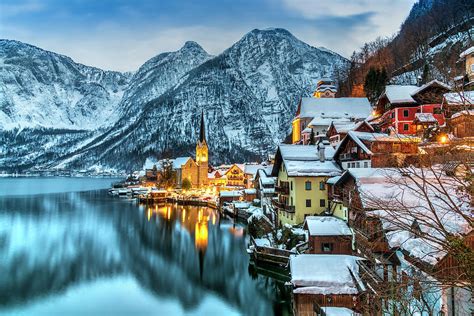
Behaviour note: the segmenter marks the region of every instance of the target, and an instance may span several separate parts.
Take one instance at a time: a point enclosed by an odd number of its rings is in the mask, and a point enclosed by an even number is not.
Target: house
[[[344,169],[353,168],[390,167],[403,165],[405,163],[417,163],[418,159],[418,148],[419,138],[406,135],[390,135],[379,133],[373,133],[349,131],[346,136],[337,148],[334,157],[335,161]]]
[[[219,206],[221,207],[225,204],[223,203],[227,203],[229,204],[235,201],[243,201],[243,195],[242,191],[220,191],[219,194]]]
[[[333,147],[321,145],[320,146],[304,145],[282,145],[278,147],[272,172],[272,176],[277,178],[276,190],[278,195],[278,199],[273,201],[275,207],[278,211],[278,220],[280,224],[300,224],[304,222],[304,218],[309,215],[318,215],[326,211],[328,206],[327,198],[326,179],[340,174],[340,169],[332,159],[334,151]]]
[[[369,123],[373,124],[377,124],[382,132],[386,132],[392,127],[397,134],[412,135],[417,133],[417,128],[414,122],[417,113],[430,113],[437,121],[438,125],[444,125],[445,121],[445,117],[442,111],[442,106],[443,94],[452,90],[449,86],[436,80],[434,80],[419,87],[412,85],[387,85],[384,92],[379,98],[376,105],[376,110],[377,118]]]
[[[265,198],[272,198],[275,194],[275,184],[276,178],[271,176],[271,169],[273,169],[273,164],[270,169],[260,169],[258,170],[254,180],[254,187],[257,192],[257,198],[261,200]]]
[[[209,173],[208,172],[209,185],[215,187],[219,189],[222,187],[225,187],[227,184],[227,178],[225,174],[226,173],[221,170],[215,170]]]
[[[365,120],[357,122],[339,122],[341,121],[331,122],[331,123],[326,134],[328,138],[330,143],[334,148],[342,141],[349,131],[369,132],[370,133],[374,132],[374,128]]]
[[[348,169],[334,184],[340,188],[344,204],[349,207],[349,225],[354,231],[356,249],[360,255],[368,259],[362,267],[361,278],[383,298],[388,287],[387,282],[394,282],[418,291],[410,305],[422,305],[429,301],[431,306],[427,308],[452,315],[455,309],[457,315],[468,315],[473,306],[470,300],[471,294],[466,291],[464,285],[468,278],[459,261],[441,245],[448,236],[458,236],[465,246],[472,249],[474,245],[474,236],[466,216],[470,216],[471,197],[459,193],[459,181],[435,172],[431,169],[411,169],[405,170],[372,168],[374,169]],[[447,196],[456,206],[456,211],[442,196]],[[408,176],[423,174],[424,177]],[[456,285],[451,281],[456,279]],[[463,294],[454,296],[453,293]],[[446,193],[440,194],[444,189]]]
[[[225,175],[227,179],[227,186],[245,188],[247,183],[247,178],[244,172],[244,165],[242,164],[233,164],[225,173]]]
[[[335,185],[341,176],[334,176],[336,177],[329,178],[326,182],[328,190],[328,203],[329,205],[327,214],[334,216],[347,222],[348,220],[348,208],[344,204],[340,197],[340,192],[338,191],[339,187],[335,186]]]
[[[461,91],[457,92],[453,92],[444,94],[443,98],[443,102],[442,106],[446,116],[448,118],[452,117],[454,114],[464,110],[470,110],[474,109],[474,91]]]
[[[453,114],[449,120],[449,124],[452,130],[455,137],[460,138],[474,137],[474,109],[469,110],[464,110]]]
[[[345,221],[333,216],[307,216],[303,228],[307,231],[309,248],[307,253],[314,254],[339,254],[352,255],[352,232]]]
[[[293,289],[294,315],[314,315],[317,309],[327,307],[337,307],[350,309],[356,312],[361,311],[361,306],[366,288],[359,276],[359,261],[363,261],[363,259],[355,256],[341,255],[301,254],[290,256],[290,264],[291,282]]]
[[[463,74],[455,78],[454,79],[459,90],[474,90],[474,46],[472,46],[467,49],[460,54],[460,61],[464,61],[464,69]]]
[[[369,116],[371,112],[371,107],[367,98],[323,98],[305,97],[300,99],[295,117],[292,123],[292,143],[294,144],[302,142],[302,131],[309,135],[312,129],[314,135],[326,134],[330,124],[334,121],[339,121],[348,123],[352,121],[363,120]],[[309,127],[311,129],[304,130]]]

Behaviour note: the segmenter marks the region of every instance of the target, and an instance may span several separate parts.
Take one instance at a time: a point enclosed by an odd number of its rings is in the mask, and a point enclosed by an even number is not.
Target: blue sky
[[[280,27],[287,29],[300,39],[316,47],[324,46],[347,57],[364,43],[380,36],[388,36],[396,32],[408,13],[415,0],[255,0],[137,0],[133,1],[121,0],[0,0],[0,38],[15,39],[70,56],[76,61],[105,69],[125,71],[135,70],[148,59],[161,52],[179,49],[188,40],[196,41],[211,54],[218,54],[238,40],[246,33],[255,28]]]

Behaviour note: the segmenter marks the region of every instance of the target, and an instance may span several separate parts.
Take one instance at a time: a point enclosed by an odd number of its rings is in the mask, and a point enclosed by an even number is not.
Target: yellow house
[[[313,215],[318,215],[328,210],[329,205],[328,200],[328,192],[326,182],[328,178],[340,175],[341,171],[337,164],[332,160],[334,149],[330,146],[325,146],[321,144],[317,146],[311,145],[285,145],[281,144],[278,148],[275,158],[275,163],[271,175],[277,177],[277,182],[276,191],[278,195],[278,200],[274,200],[274,207],[278,212],[278,221],[280,225],[289,224],[294,225],[303,223],[306,216]]]
[[[225,175],[227,179],[227,186],[246,187],[246,177],[244,171],[244,165],[242,164],[234,164],[226,171]]]

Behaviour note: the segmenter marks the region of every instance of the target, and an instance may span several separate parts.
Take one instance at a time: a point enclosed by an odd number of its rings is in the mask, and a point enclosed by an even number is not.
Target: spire
[[[203,110],[201,116],[200,134],[199,138],[199,142],[202,143],[206,140],[205,130],[204,115]]]

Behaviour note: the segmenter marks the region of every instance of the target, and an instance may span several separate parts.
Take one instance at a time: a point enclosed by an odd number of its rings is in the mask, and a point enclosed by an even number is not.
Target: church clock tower
[[[204,117],[204,113],[202,112],[201,116],[200,129],[199,138],[196,145],[196,162],[198,166],[198,186],[203,187],[208,185],[208,148],[206,140],[205,129]]]

